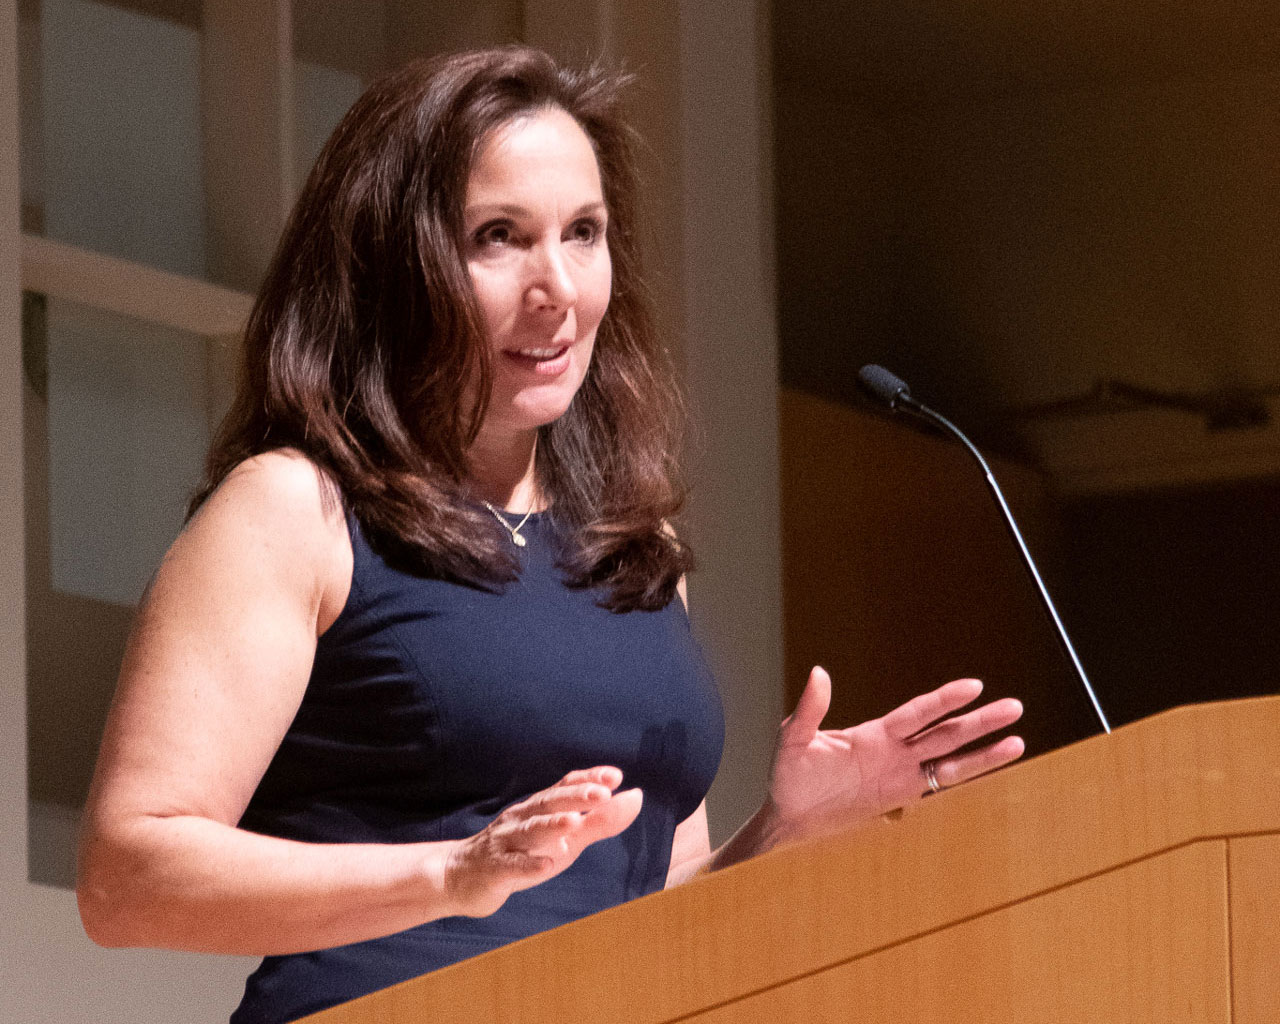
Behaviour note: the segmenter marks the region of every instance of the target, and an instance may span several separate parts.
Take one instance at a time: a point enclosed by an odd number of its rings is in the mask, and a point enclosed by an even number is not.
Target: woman
[[[957,680],[855,730],[820,732],[831,681],[817,668],[780,735],[766,804],[723,849],[710,851],[703,798],[720,760],[720,706],[691,639],[678,591],[691,557],[668,524],[683,504],[674,453],[682,428],[638,268],[630,140],[617,112],[619,80],[598,71],[568,73],[534,50],[510,48],[417,63],[374,85],[340,124],[305,186],[249,323],[238,399],[215,444],[191,520],[165,558],[139,611],[87,808],[78,891],[86,929],[97,942],[264,955],[234,1021],[286,1021],[804,836],[869,817],[1013,760],[1023,748],[1016,736],[961,755],[956,748],[1016,721],[1021,706],[1009,700],[924,728],[975,699],[981,684]]]

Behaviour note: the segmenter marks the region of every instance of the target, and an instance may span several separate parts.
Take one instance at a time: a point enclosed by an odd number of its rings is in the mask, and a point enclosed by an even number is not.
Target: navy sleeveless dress
[[[557,529],[549,515],[534,515],[521,531],[528,539],[519,580],[496,592],[397,571],[371,549],[354,519],[349,519],[354,561],[350,596],[340,616],[319,640],[312,674],[299,710],[241,820],[241,827],[264,834],[312,842],[401,843],[462,838],[480,831],[502,808],[554,783],[570,770],[612,763],[624,772],[623,786],[645,791],[641,816],[619,836],[589,846],[569,869],[537,887],[516,893],[490,918],[445,918],[382,938],[309,953],[266,958],[250,978],[231,1024],[280,1024],[662,888],[668,868],[674,827],[698,807],[717,771],[723,740],[722,707],[677,598],[661,611],[615,614],[598,606],[599,591],[567,588],[555,566]]]

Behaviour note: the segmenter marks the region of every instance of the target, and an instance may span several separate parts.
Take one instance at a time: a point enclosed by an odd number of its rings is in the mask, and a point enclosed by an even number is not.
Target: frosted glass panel
[[[116,604],[134,605],[167,547],[181,527],[185,505],[198,480],[209,437],[207,359],[204,339],[61,302],[49,301],[47,317],[49,508],[51,586],[56,591]]]
[[[24,107],[40,109],[42,158],[27,157],[24,202],[42,202],[44,233],[51,238],[189,276],[205,276],[199,84],[200,38],[195,27],[88,0],[42,0],[39,11],[39,54],[23,53],[24,66],[38,65],[39,95],[24,92]],[[30,175],[39,163],[44,181],[32,181]]]

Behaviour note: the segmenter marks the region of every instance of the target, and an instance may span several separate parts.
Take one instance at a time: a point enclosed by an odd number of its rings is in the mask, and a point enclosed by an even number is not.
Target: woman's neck
[[[497,508],[517,513],[541,510],[542,500],[537,484],[536,469],[537,433],[531,431],[503,437],[496,437],[483,431],[467,453],[471,486],[475,496]]]

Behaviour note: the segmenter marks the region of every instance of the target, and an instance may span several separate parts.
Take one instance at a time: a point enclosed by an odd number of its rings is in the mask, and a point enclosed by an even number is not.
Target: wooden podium
[[[900,817],[823,841],[791,847],[306,1018],[311,1024],[474,1024],[478,1022],[580,1024],[892,1022],[896,1024],[1019,1022],[1226,1022],[1264,1024],[1280,1021],[1280,697],[1180,708],[1046,755],[920,803]]]

